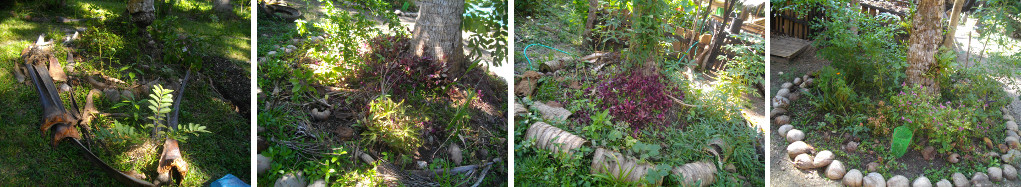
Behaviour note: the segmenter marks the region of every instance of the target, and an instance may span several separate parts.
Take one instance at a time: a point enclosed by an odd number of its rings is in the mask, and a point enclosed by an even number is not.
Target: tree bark
[[[592,40],[592,31],[594,28],[594,23],[596,19],[596,14],[598,10],[598,0],[589,0],[589,5],[587,18],[585,28],[585,30],[583,34],[583,46],[587,46],[585,47],[591,46],[594,42],[590,40]]]
[[[131,15],[130,19],[132,23],[139,27],[144,29],[152,23],[155,19],[155,15],[154,0],[130,0],[127,5],[127,12]]]
[[[937,54],[940,40],[942,36],[940,23],[943,15],[943,0],[918,0],[917,9],[909,39],[909,48],[907,60],[910,66],[906,69],[907,82],[911,86],[915,86],[920,85],[925,87],[925,90],[931,94],[939,94],[939,87],[932,75],[926,75],[932,67],[936,65],[935,55]]]
[[[465,70],[464,63],[465,59],[462,40],[461,30],[462,16],[465,11],[465,0],[423,0],[419,2],[419,15],[416,20],[412,34],[412,49],[415,55],[419,57],[428,56],[434,57],[438,63],[443,63],[447,69],[448,75],[457,76],[461,75]]]
[[[233,12],[233,6],[232,8],[230,0],[214,0],[214,8],[212,8],[218,12],[225,13],[230,13],[232,10]]]
[[[947,34],[943,42],[943,46],[949,49],[953,49],[955,44],[954,42],[956,30],[956,26],[958,25],[961,11],[964,5],[965,0],[955,0],[951,15],[951,19]]]

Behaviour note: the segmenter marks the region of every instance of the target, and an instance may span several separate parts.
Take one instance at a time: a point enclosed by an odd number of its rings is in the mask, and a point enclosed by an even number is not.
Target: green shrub
[[[891,98],[891,104],[896,112],[892,116],[894,122],[906,125],[911,128],[916,136],[921,135],[928,137],[930,143],[938,145],[939,151],[944,153],[953,149],[954,145],[969,145],[970,137],[981,137],[985,135],[974,134],[979,131],[983,134],[988,133],[989,126],[976,125],[970,121],[968,116],[972,116],[974,108],[970,108],[959,103],[955,106],[950,102],[940,103],[936,96],[925,92],[921,86],[909,86],[905,85],[905,90],[896,95]]]
[[[381,143],[400,152],[407,153],[412,151],[423,144],[419,134],[421,127],[415,124],[418,121],[405,113],[407,106],[403,106],[403,101],[399,102],[394,102],[389,95],[383,95],[373,100],[370,105],[368,118],[363,123],[365,129],[361,135],[365,140],[371,143]]]
[[[832,67],[826,66],[819,74],[819,78],[815,79],[817,87],[815,87],[820,93],[819,100],[813,101],[813,103],[820,111],[832,112],[840,114],[848,114],[854,106],[858,96],[847,83],[845,79],[847,75]]]
[[[816,38],[814,45],[819,48],[818,54],[824,58],[832,62],[831,65],[846,72],[850,84],[860,91],[872,91],[876,93],[884,93],[893,92],[894,85],[907,76],[903,73],[906,67],[906,53],[907,49],[905,45],[897,42],[895,36],[905,33],[898,25],[889,23],[898,22],[899,18],[887,15],[872,16],[847,7],[835,6],[827,9],[826,19],[812,25],[812,29],[819,29],[823,30]],[[857,33],[853,32],[856,27]]]
[[[765,57],[764,44],[761,37],[747,33],[732,36],[745,41],[749,41],[753,44],[747,45],[727,45],[722,48],[733,52],[737,55],[729,58],[724,55],[717,57],[721,60],[726,60],[725,70],[719,73],[719,80],[734,85],[731,89],[724,89],[720,91],[730,94],[734,98],[740,98],[742,93],[750,93],[759,94],[757,88],[764,85],[765,70],[764,55]]]

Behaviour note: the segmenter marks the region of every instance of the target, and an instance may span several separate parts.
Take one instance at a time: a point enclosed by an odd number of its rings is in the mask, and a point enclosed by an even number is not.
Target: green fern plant
[[[184,143],[189,137],[189,135],[199,135],[199,133],[210,133],[205,126],[191,123],[179,125],[177,129],[171,129],[168,124],[168,114],[172,112],[171,108],[173,104],[173,97],[172,92],[175,90],[165,89],[160,85],[156,85],[152,91],[153,93],[149,95],[150,99],[148,108],[152,111],[153,115],[148,118],[154,122],[144,125],[143,129],[152,129],[154,138],[162,136],[168,138],[177,140]],[[159,131],[160,128],[168,130]]]

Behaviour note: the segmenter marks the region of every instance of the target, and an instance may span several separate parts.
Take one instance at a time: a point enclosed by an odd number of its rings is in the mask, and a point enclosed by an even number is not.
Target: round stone
[[[886,180],[881,174],[873,172],[865,176],[863,180],[863,186],[866,187],[885,187],[886,185]]]
[[[926,177],[924,176],[920,176],[913,181],[911,186],[914,187],[931,187],[932,185],[931,181]]]
[[[845,185],[852,187],[858,187],[862,186],[863,178],[863,176],[862,172],[856,169],[852,169],[846,173],[843,177],[842,183]]]
[[[995,167],[988,167],[987,170],[989,179],[994,182],[999,182],[1003,181],[1003,172],[1001,168]]]
[[[793,142],[800,141],[804,140],[805,134],[801,130],[795,129],[791,129],[793,130],[788,131],[786,135],[786,140],[789,142]]]
[[[829,165],[826,170],[826,177],[832,180],[838,180],[842,179],[845,175],[846,174],[846,170],[843,165],[839,160],[833,160]]]

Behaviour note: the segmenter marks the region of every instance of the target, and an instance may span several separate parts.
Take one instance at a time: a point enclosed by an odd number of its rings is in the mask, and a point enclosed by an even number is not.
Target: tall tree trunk
[[[956,26],[958,25],[961,11],[963,8],[965,0],[955,0],[952,11],[951,15],[951,19],[947,34],[943,42],[943,46],[949,49],[953,49],[955,44],[954,42],[956,30]]]
[[[598,5],[598,0],[589,0],[589,5],[587,18],[585,28],[583,35],[583,46],[588,47],[593,46],[591,45],[595,43],[592,41],[592,31],[594,28],[596,18],[599,4]]]
[[[935,56],[937,54],[942,35],[940,26],[943,14],[943,0],[918,0],[917,9],[909,39],[909,48],[907,60],[910,66],[906,69],[907,82],[911,86],[915,86],[920,85],[925,87],[927,92],[931,94],[939,94],[939,87],[932,75],[926,75],[932,67],[936,65]]]
[[[234,10],[233,9],[230,0],[214,0],[214,8],[212,8],[218,12],[225,13],[229,13]]]
[[[457,77],[463,74],[465,70],[464,64],[465,58],[463,48],[461,29],[462,17],[465,11],[465,0],[421,0],[419,3],[419,15],[416,20],[412,34],[411,46],[415,55],[420,57],[425,56],[431,56],[437,58],[439,63],[445,63],[448,70],[448,75]]]

